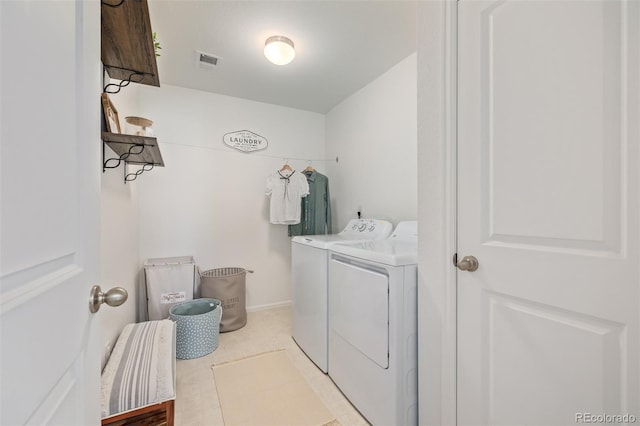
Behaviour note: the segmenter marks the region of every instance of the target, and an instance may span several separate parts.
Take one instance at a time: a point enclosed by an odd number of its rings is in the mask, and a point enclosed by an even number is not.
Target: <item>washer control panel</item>
[[[391,223],[385,220],[369,219],[351,219],[345,228],[340,234],[344,236],[357,236],[368,239],[380,239],[387,238],[393,230]]]

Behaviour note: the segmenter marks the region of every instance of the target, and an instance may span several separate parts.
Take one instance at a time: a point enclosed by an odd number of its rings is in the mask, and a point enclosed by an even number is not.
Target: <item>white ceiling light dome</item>
[[[264,55],[269,61],[277,65],[285,65],[291,62],[295,56],[294,42],[286,37],[277,35],[267,38],[265,42]]]

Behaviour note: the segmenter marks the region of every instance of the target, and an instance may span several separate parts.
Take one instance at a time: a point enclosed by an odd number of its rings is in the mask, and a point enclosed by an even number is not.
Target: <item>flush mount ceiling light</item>
[[[265,42],[264,54],[269,61],[277,65],[285,65],[289,63],[294,59],[295,55],[294,45],[293,41],[286,37],[277,35],[268,38]]]

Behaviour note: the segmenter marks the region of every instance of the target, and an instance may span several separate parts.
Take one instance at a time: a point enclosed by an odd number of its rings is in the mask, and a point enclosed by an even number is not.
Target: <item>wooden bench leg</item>
[[[166,412],[167,426],[174,426],[174,414],[175,416],[174,400],[169,400],[171,401],[166,401]]]
[[[162,403],[153,405],[106,418],[102,420],[102,426],[159,426],[163,425],[170,426],[174,426],[174,400],[169,400]]]

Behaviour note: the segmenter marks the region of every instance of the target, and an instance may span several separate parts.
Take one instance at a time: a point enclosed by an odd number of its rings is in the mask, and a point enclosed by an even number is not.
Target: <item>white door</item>
[[[476,272],[458,271],[458,424],[559,425],[593,422],[619,423],[640,418],[640,272],[639,260],[640,78],[640,1],[609,0],[569,1],[500,1],[460,0],[458,10],[458,257],[475,256],[480,263]]]
[[[0,71],[1,199],[0,376],[0,425],[37,424],[86,425],[99,423],[99,385],[100,365],[95,315],[90,314],[88,306],[90,287],[97,282],[99,272],[100,110],[100,10],[98,1],[4,1],[0,2],[1,67]]]

